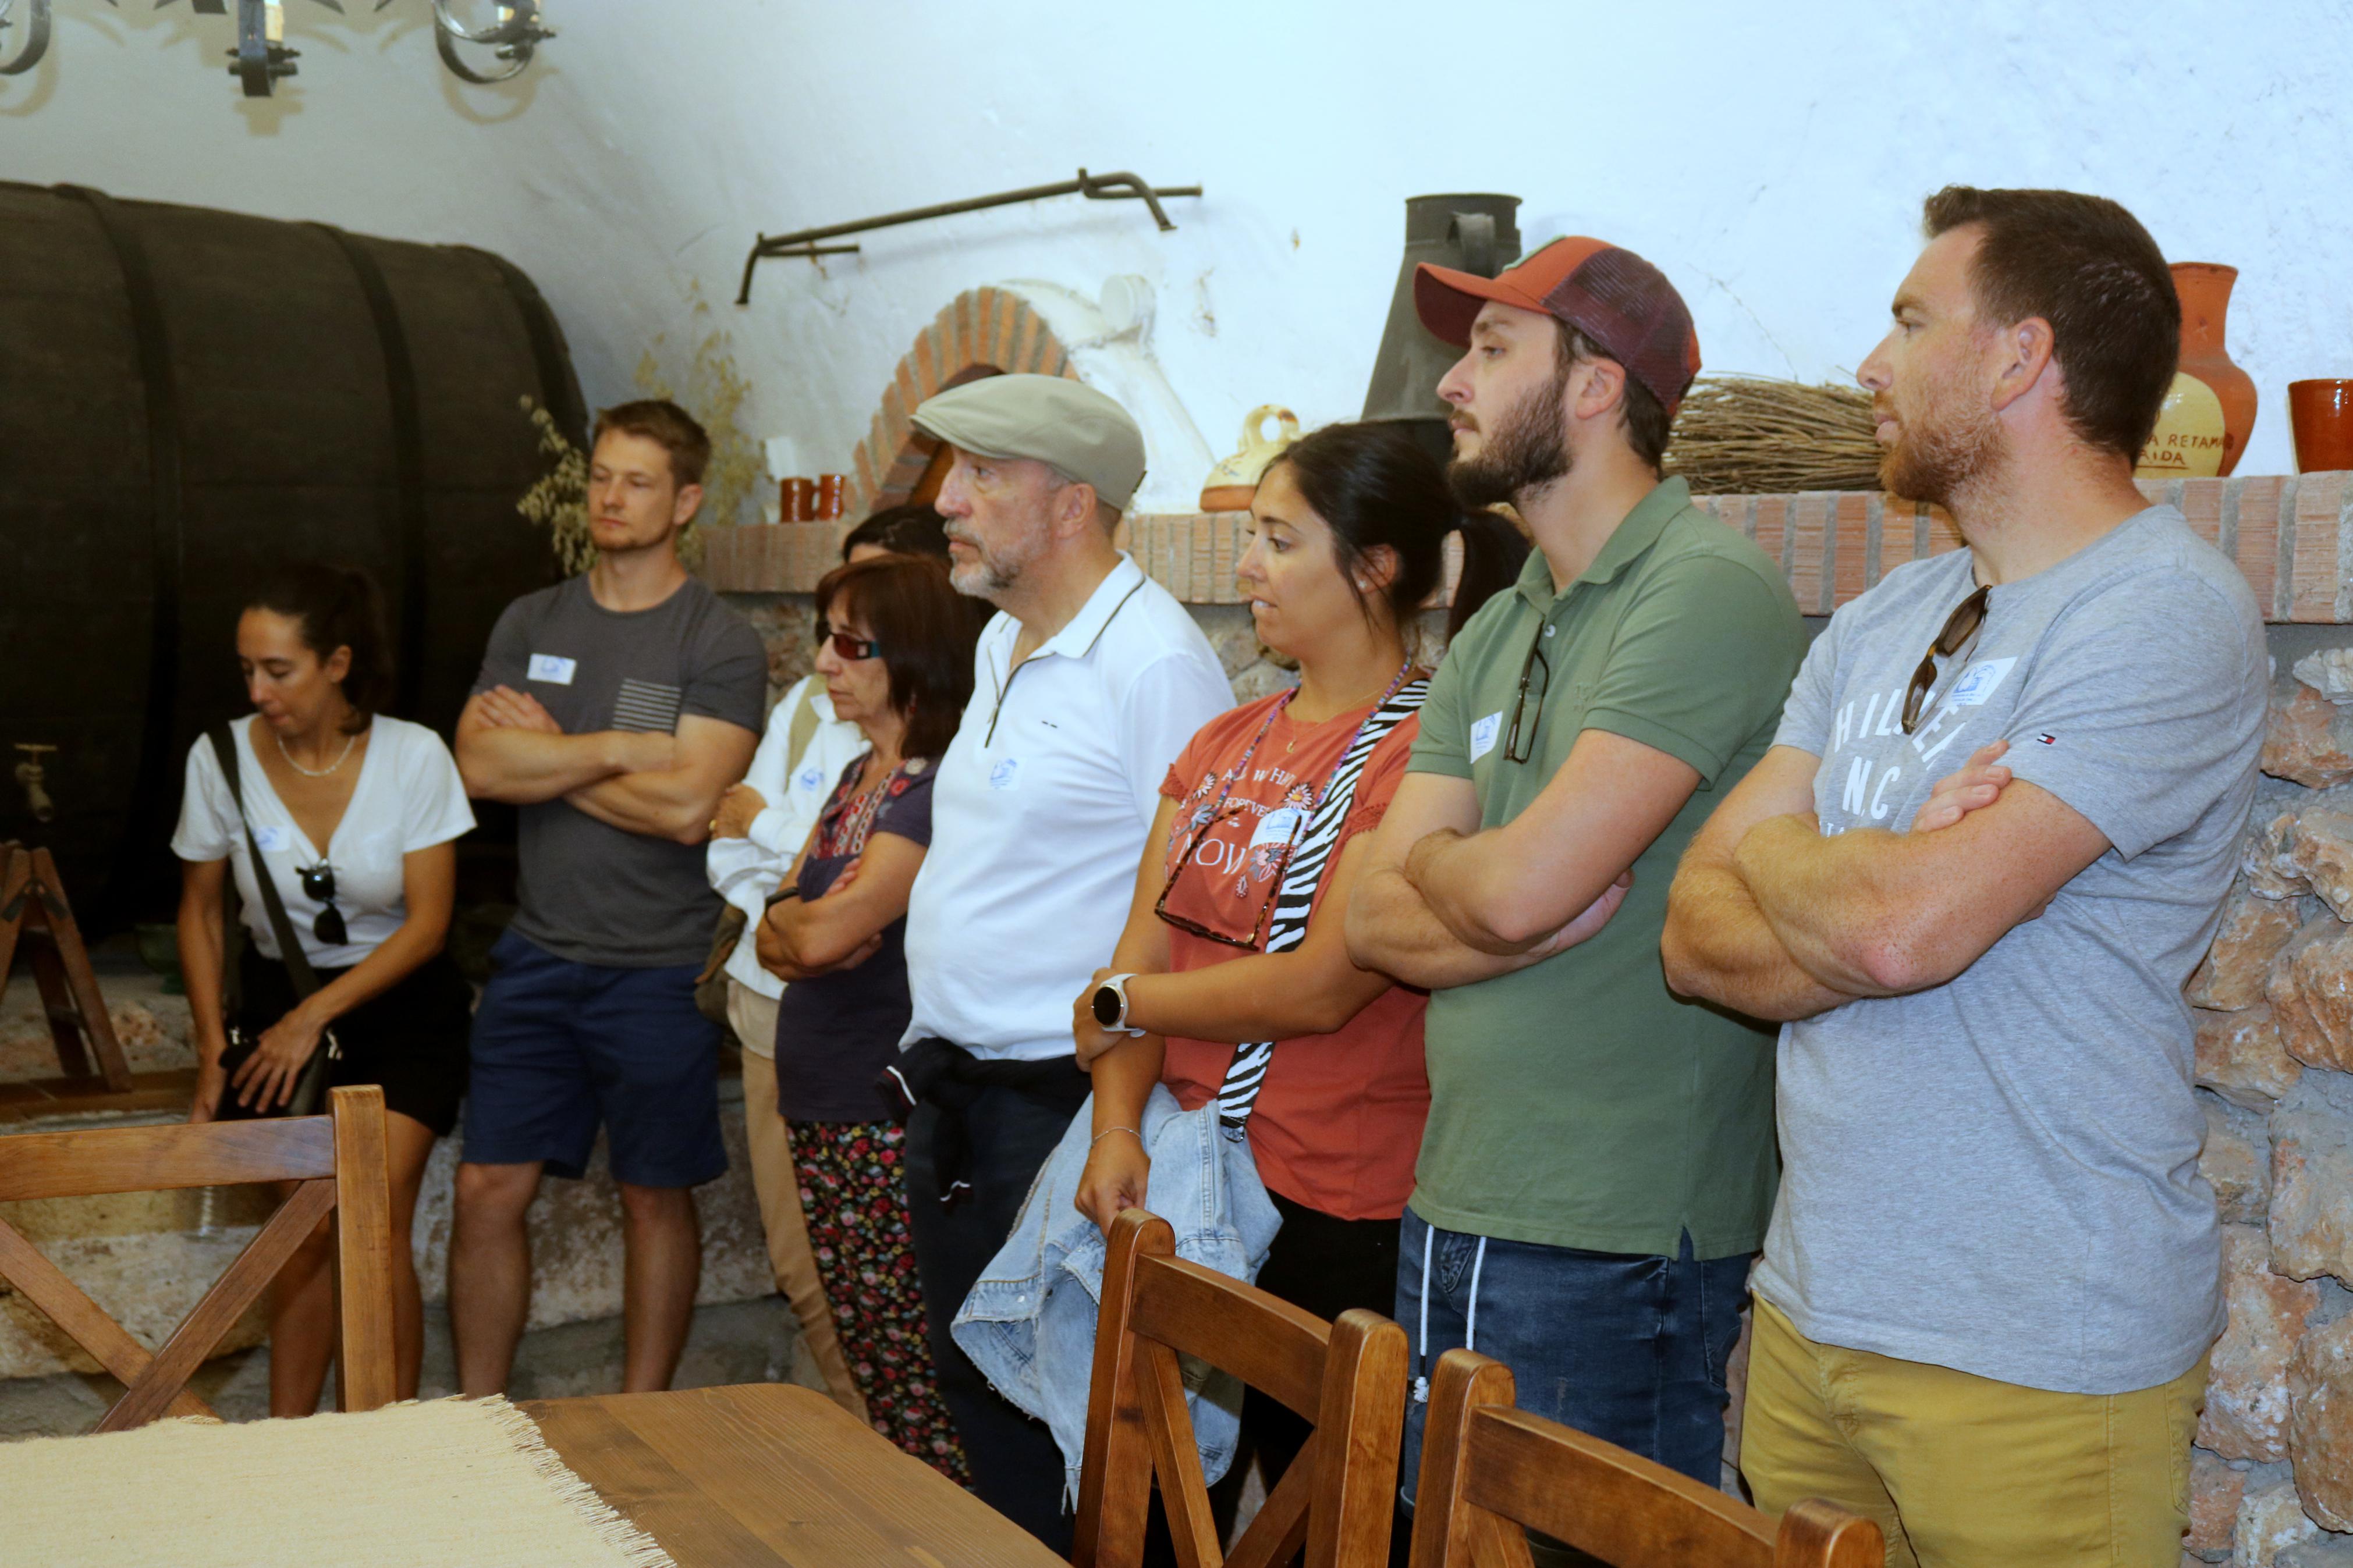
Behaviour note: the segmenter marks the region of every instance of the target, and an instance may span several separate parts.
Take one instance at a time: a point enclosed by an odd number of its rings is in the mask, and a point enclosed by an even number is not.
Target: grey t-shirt
[[[712,716],[757,733],[763,725],[767,661],[759,637],[702,582],[691,578],[660,605],[642,611],[617,612],[597,605],[585,575],[518,599],[504,610],[491,635],[475,691],[502,684],[537,699],[568,735],[611,730],[670,732],[684,715]],[[635,968],[703,963],[708,954],[720,902],[704,878],[704,850],[606,826],[559,798],[520,808],[521,906],[512,929],[542,948],[575,962]]]
[[[1812,1339],[2047,1390],[2110,1394],[2166,1383],[2192,1365],[2222,1327],[2215,1196],[2197,1170],[2204,1123],[2191,1094],[2192,1029],[2180,989],[2211,938],[2253,794],[2268,691],[2268,659],[2254,599],[2237,569],[2164,506],[2151,508],[2041,574],[1996,587],[1976,647],[1947,662],[1915,735],[1900,731],[1906,682],[1949,615],[1976,587],[1966,550],[1905,565],[1837,614],[1810,650],[1777,740],[1820,757],[1815,804],[1825,834],[1862,826],[1905,832],[1936,782],[1994,738],[2010,741],[2005,764],[2089,819],[2114,847],[1949,984],[1903,997],[1861,1000],[1783,1028],[1777,1077],[1784,1177],[1755,1288]]]

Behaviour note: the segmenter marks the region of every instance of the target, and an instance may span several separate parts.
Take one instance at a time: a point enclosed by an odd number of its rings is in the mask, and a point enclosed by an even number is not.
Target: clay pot
[[[1301,425],[1295,414],[1286,407],[1268,404],[1253,409],[1243,423],[1238,451],[1220,461],[1205,479],[1198,504],[1203,512],[1248,510],[1261,476],[1271,461],[1302,436]],[[1264,427],[1270,419],[1276,423],[1275,434],[1269,436]]]
[[[2171,267],[2182,311],[2179,371],[2205,384],[2220,403],[2223,419],[2223,444],[2217,474],[2230,476],[2242,455],[2256,417],[2258,400],[2253,379],[2230,359],[2226,347],[2226,318],[2230,297],[2239,271],[2222,264],[2179,263]]]
[[[2296,461],[2300,473],[2353,469],[2353,380],[2323,379],[2291,382],[2288,389]]]

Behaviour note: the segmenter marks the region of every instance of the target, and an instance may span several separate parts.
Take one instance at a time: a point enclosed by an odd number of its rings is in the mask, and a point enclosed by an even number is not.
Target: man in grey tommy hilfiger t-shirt
[[[2116,203],[2063,192],[1950,188],[1926,204],[1929,243],[1894,299],[1894,329],[1864,363],[1890,490],[1945,505],[1968,548],[1903,565],[1833,616],[1799,670],[1775,744],[1694,840],[1672,887],[1662,956],[1675,990],[1784,1024],[1776,1067],[1783,1180],[1759,1267],[1741,1468],[1762,1509],[1821,1496],[1879,1522],[1892,1568],[2176,1568],[2205,1353],[2222,1325],[2214,1195],[2197,1170],[2204,1122],[2191,1093],[2192,1031],[2181,988],[2212,937],[2253,793],[2270,674],[2259,613],[2241,573],[2168,506],[2150,507],[2131,479],[2179,357],[2179,308],[2161,252]]]
[[[1909,826],[1941,780],[1991,741],[2009,742],[2002,764],[2087,817],[2112,847],[1949,983],[1907,994],[1864,998],[1784,1026],[1778,1069],[1784,1184],[1753,1287],[1812,1338],[2048,1390],[2111,1394],[2162,1383],[2196,1361],[2221,1328],[2214,1195],[2197,1168],[2205,1122],[2189,1092],[2191,1025],[2180,988],[2211,942],[2252,799],[2269,679],[2259,616],[2243,576],[2168,507],[2154,507],[2041,574],[1993,587],[1976,644],[1950,667],[1913,734],[1902,732],[1901,709],[1920,655],[1977,584],[1966,550],[1903,567],[1839,614],[1813,646],[1791,692],[1776,742],[1820,758],[1813,795],[1821,833]]]

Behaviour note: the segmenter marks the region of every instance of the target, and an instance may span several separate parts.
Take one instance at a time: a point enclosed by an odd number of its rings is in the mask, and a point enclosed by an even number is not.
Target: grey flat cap
[[[1027,458],[1044,462],[1092,487],[1103,503],[1124,510],[1143,480],[1146,464],[1145,443],[1137,424],[1114,399],[1081,383],[1062,377],[1024,374],[987,377],[943,392],[918,405],[911,422],[928,435],[970,452],[997,458]]]

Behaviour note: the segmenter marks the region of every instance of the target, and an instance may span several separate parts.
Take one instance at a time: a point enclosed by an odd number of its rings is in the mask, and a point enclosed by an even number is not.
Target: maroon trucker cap
[[[1659,269],[1631,251],[1588,237],[1557,238],[1493,279],[1428,264],[1419,266],[1415,281],[1416,310],[1424,326],[1443,341],[1466,346],[1481,303],[1492,300],[1553,316],[1577,328],[1654,395],[1671,417],[1702,366],[1693,318],[1680,294]]]

